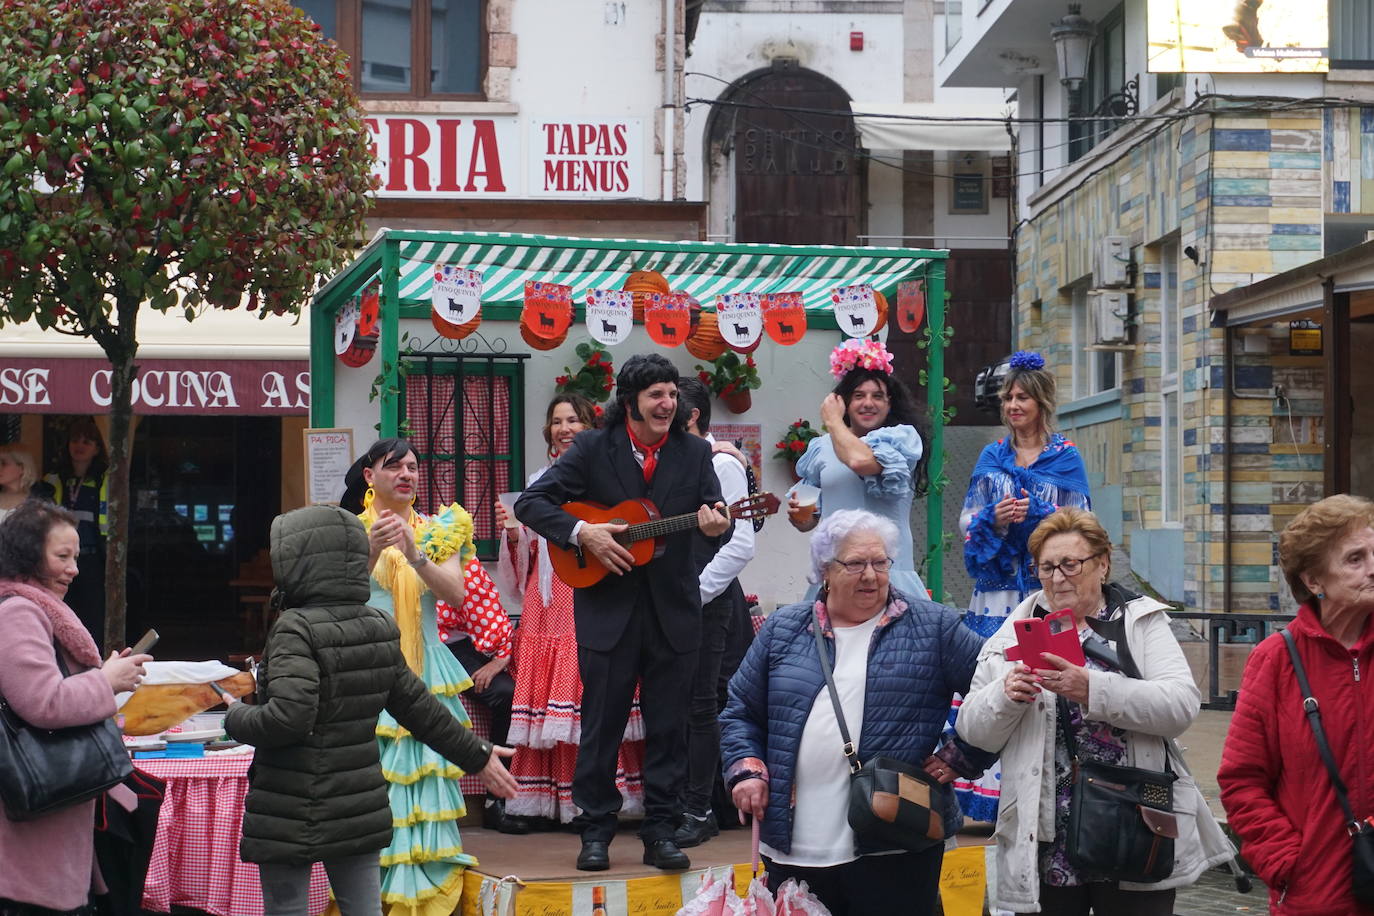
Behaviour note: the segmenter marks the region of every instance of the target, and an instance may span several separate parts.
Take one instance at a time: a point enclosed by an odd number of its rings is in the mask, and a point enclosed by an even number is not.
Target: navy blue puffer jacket
[[[919,764],[937,748],[954,692],[967,692],[983,640],[962,623],[960,611],[929,601],[911,599],[895,591],[870,643],[864,712],[858,754],[864,763],[874,756],[885,756]],[[721,719],[721,751],[727,782],[736,764],[749,756],[765,760],[769,775],[768,808],[761,826],[761,840],[780,852],[791,852],[793,778],[803,727],[825,684],[814,640],[811,603],[805,602],[778,609],[767,619],[729,685],[729,698]],[[956,803],[944,816],[946,835],[952,835],[962,823]],[[985,765],[996,757],[962,745],[970,760],[980,758]],[[829,656],[833,661],[834,643],[827,619],[825,633]],[[837,733],[834,753],[841,754],[841,742]]]

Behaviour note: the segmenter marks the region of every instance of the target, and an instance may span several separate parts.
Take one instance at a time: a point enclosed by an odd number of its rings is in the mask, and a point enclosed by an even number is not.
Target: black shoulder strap
[[[1289,654],[1303,698],[1303,707],[1320,753],[1347,822],[1347,828],[1353,835],[1360,828],[1348,798],[1347,789],[1340,775],[1327,739],[1320,714],[1318,702],[1313,694],[1296,646],[1295,639],[1287,628],[1280,632]]]
[[[812,626],[822,670],[843,742],[843,753],[849,764],[851,772],[858,772],[862,767],[857,754],[857,750],[850,738],[834,679],[824,640],[819,613],[813,607]]]

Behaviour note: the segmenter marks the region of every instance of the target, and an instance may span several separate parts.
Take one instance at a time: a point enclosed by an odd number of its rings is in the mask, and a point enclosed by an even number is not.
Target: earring
[[[363,503],[364,509],[370,509],[375,499],[375,491],[371,485],[369,485],[366,490],[363,497]]]
[[[1324,600],[1325,596],[1324,592],[1317,592],[1314,597],[1319,600]]]

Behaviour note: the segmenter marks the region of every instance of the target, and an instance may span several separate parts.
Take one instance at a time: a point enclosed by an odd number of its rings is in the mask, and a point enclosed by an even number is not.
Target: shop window
[[[524,472],[523,435],[523,362],[511,357],[455,355],[427,355],[405,360],[402,413],[422,471],[415,506],[426,514],[456,501],[472,514],[479,556],[486,560],[496,558],[498,539],[494,508],[498,493],[522,488]]]
[[[485,0],[297,0],[296,5],[318,23],[326,36],[337,41],[353,60],[355,83],[363,94],[394,97],[482,98],[486,63]]]
[[[1072,399],[1079,399],[1118,388],[1120,375],[1120,354],[1111,350],[1088,349],[1092,343],[1088,313],[1088,286],[1074,287],[1071,296],[1072,324]]]
[[[20,442],[22,438],[22,416],[18,414],[0,414],[0,445],[14,444]]]
[[[1180,415],[1180,365],[1181,323],[1178,290],[1178,241],[1173,241],[1161,247],[1159,315],[1160,324],[1161,454],[1161,505],[1162,521],[1167,525],[1177,525],[1182,523],[1183,488],[1182,473],[1182,445]]]

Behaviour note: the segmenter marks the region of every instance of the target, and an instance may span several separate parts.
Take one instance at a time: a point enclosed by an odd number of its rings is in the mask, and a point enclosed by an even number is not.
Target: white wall
[[[811,329],[799,344],[784,348],[766,339],[754,354],[764,386],[753,394],[753,407],[743,415],[730,414],[719,401],[713,402],[713,422],[759,423],[761,427],[763,477],[759,486],[781,497],[792,481],[783,462],[771,458],[771,444],[781,436],[787,424],[803,416],[819,426],[819,405],[834,383],[828,372],[828,353],[840,341],[839,331]],[[765,609],[799,599],[807,587],[808,537],[795,531],[786,520],[785,510],[769,520],[757,540],[757,555],[740,579],[746,592],[758,594]],[[525,474],[544,464],[545,447],[541,432],[545,408],[554,390],[554,379],[575,363],[574,346],[588,338],[575,327],[564,345],[553,351],[535,352],[525,365]],[[360,369],[351,369],[336,362],[335,426],[353,428],[358,452],[375,440],[380,407],[368,399],[369,388],[380,367],[379,356]],[[695,374],[696,359],[683,348],[667,350],[650,341],[642,326],[636,326],[628,340],[610,349],[616,367],[636,352],[658,352],[669,357],[685,376]],[[480,330],[489,341],[504,339],[508,351],[530,352],[520,338],[517,323],[484,320]],[[428,341],[435,335],[428,320],[402,320],[400,329]]]
[[[798,58],[801,67],[820,73],[838,83],[854,100],[901,101],[903,74],[903,34],[901,14],[739,12],[706,12],[702,14],[684,78],[684,97],[715,100],[738,78],[769,66],[775,57]],[[710,106],[697,104],[688,113],[686,136],[687,199],[700,201],[708,195],[704,183],[705,132],[710,116]],[[851,31],[864,32],[864,51],[849,51]]]

